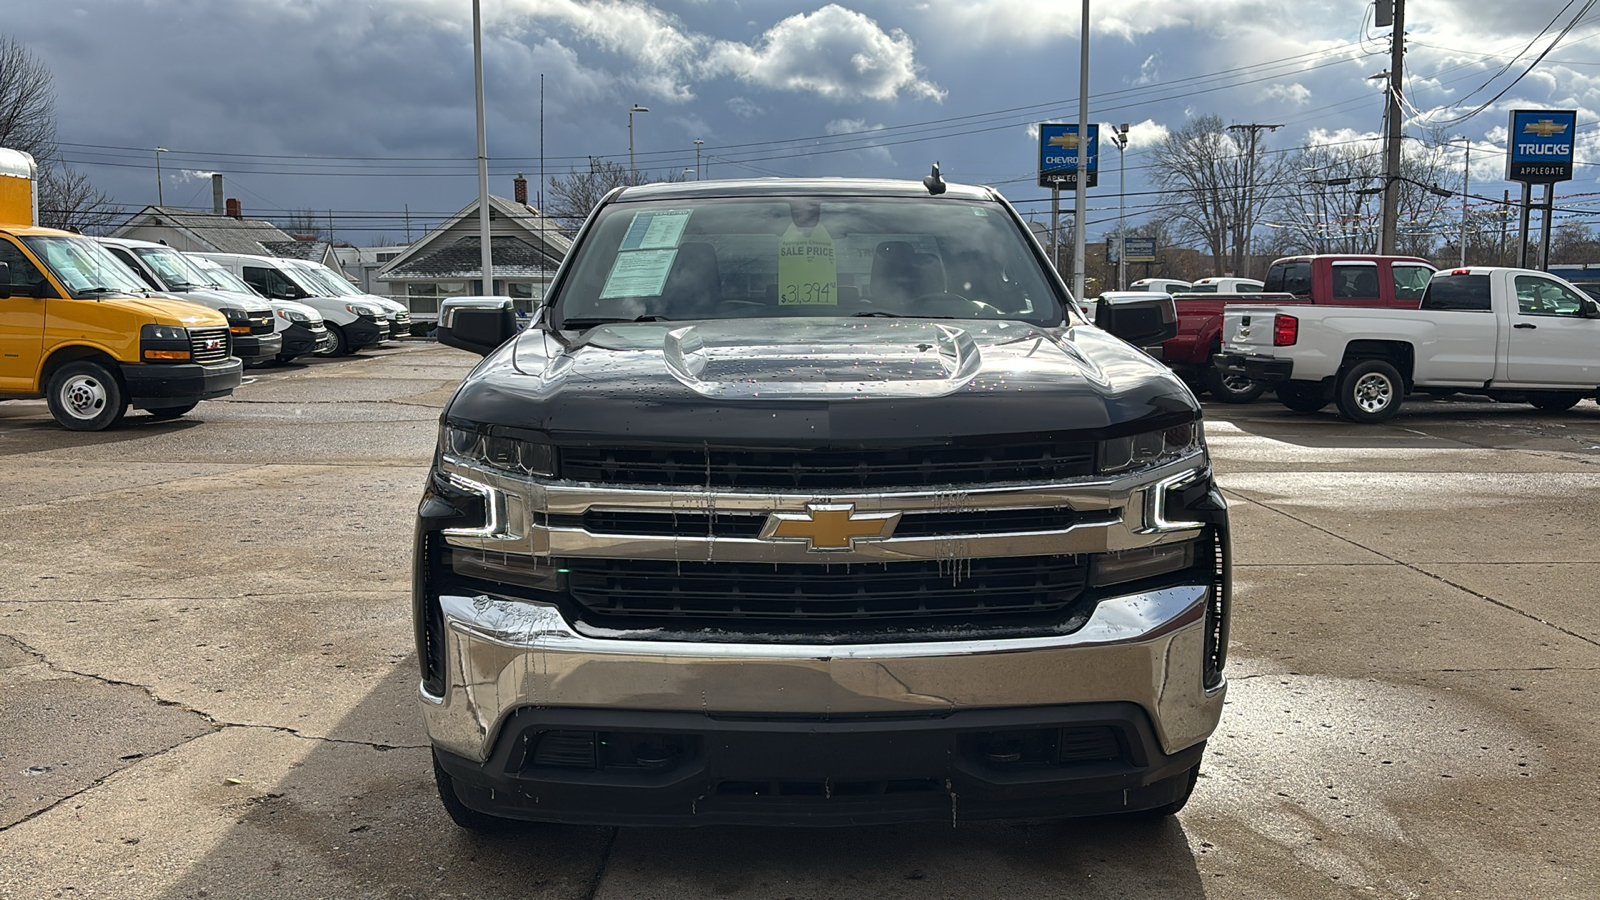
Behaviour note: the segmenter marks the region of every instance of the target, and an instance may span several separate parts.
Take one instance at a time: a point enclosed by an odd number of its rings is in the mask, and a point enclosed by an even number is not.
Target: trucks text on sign
[[[1572,180],[1576,113],[1570,110],[1516,110],[1511,113],[1508,131],[1507,179],[1530,184]]]
[[[1048,188],[1075,189],[1079,150],[1079,130],[1077,124],[1046,123],[1039,126],[1040,149],[1039,186]],[[1087,139],[1087,187],[1097,187],[1098,163],[1098,124],[1089,124]]]

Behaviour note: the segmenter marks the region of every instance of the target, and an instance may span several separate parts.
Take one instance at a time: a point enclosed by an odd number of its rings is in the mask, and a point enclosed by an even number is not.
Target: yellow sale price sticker
[[[780,305],[837,305],[837,271],[834,240],[824,227],[817,225],[806,235],[796,226],[791,224],[779,243],[778,289]]]

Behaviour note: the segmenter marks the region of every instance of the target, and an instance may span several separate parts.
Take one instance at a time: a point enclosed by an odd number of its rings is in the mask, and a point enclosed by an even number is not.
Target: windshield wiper
[[[128,293],[122,290],[108,287],[91,287],[78,290],[78,294],[112,293]]]
[[[864,311],[852,314],[851,317],[872,317],[895,318],[938,319],[958,319],[963,317],[939,315],[917,314],[906,314],[881,311]]]
[[[656,315],[646,315],[633,318],[609,317],[575,318],[563,320],[561,330],[583,330],[607,324],[623,324],[670,321],[667,317]]]

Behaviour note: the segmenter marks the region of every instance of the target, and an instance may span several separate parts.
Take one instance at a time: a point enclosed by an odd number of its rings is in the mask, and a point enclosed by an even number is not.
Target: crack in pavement
[[[1449,578],[1423,568],[1419,565],[1397,558],[1391,554],[1339,534],[1305,519],[1257,500],[1225,490],[1240,500],[1304,525],[1335,539],[1377,555],[1409,570],[1430,578],[1510,612],[1521,616],[1594,647],[1600,647],[1600,641],[1560,625],[1487,594],[1459,583]]]
[[[618,828],[611,828],[605,847],[601,855],[594,875],[590,882],[589,888],[584,900],[593,900],[597,897],[600,887],[609,864],[610,857],[619,832]]]

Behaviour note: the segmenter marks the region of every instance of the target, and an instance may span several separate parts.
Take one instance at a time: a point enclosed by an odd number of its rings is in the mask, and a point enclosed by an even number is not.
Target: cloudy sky
[[[949,180],[995,184],[1026,213],[1048,211],[1048,193],[1034,186],[1038,121],[1076,121],[1080,6],[1057,0],[679,0],[482,0],[491,191],[509,197],[515,173],[553,175],[596,155],[628,163],[630,106],[649,107],[633,119],[637,166],[655,172],[695,170],[697,138],[707,176],[856,175],[920,178],[937,158]],[[156,147],[161,147],[161,194],[168,205],[210,209],[209,173],[220,171],[248,214],[273,218],[301,208],[331,213],[339,237],[360,244],[403,239],[408,209],[413,237],[476,197],[470,0],[59,0],[11,5],[1,26],[52,68],[65,157],[130,210],[157,201]],[[1142,220],[1162,203],[1145,178],[1148,146],[1192,116],[1214,114],[1231,123],[1282,124],[1268,139],[1273,149],[1378,133],[1384,95],[1370,76],[1388,69],[1388,29],[1373,29],[1371,5],[1355,0],[1098,0],[1091,21],[1091,120],[1134,125],[1125,161],[1128,218]],[[1413,0],[1408,5],[1408,117],[1446,121],[1488,104],[1447,131],[1473,140],[1473,193],[1500,194],[1507,109],[1525,107],[1579,109],[1579,159],[1600,161],[1600,10],[1587,12],[1594,0],[1505,2],[1482,0]],[[1107,148],[1100,189],[1091,194],[1090,240],[1116,220],[1116,152]],[[1600,166],[1579,166],[1576,180],[1560,187],[1563,205],[1586,204]],[[1576,16],[1578,22],[1530,72],[1530,64]]]

